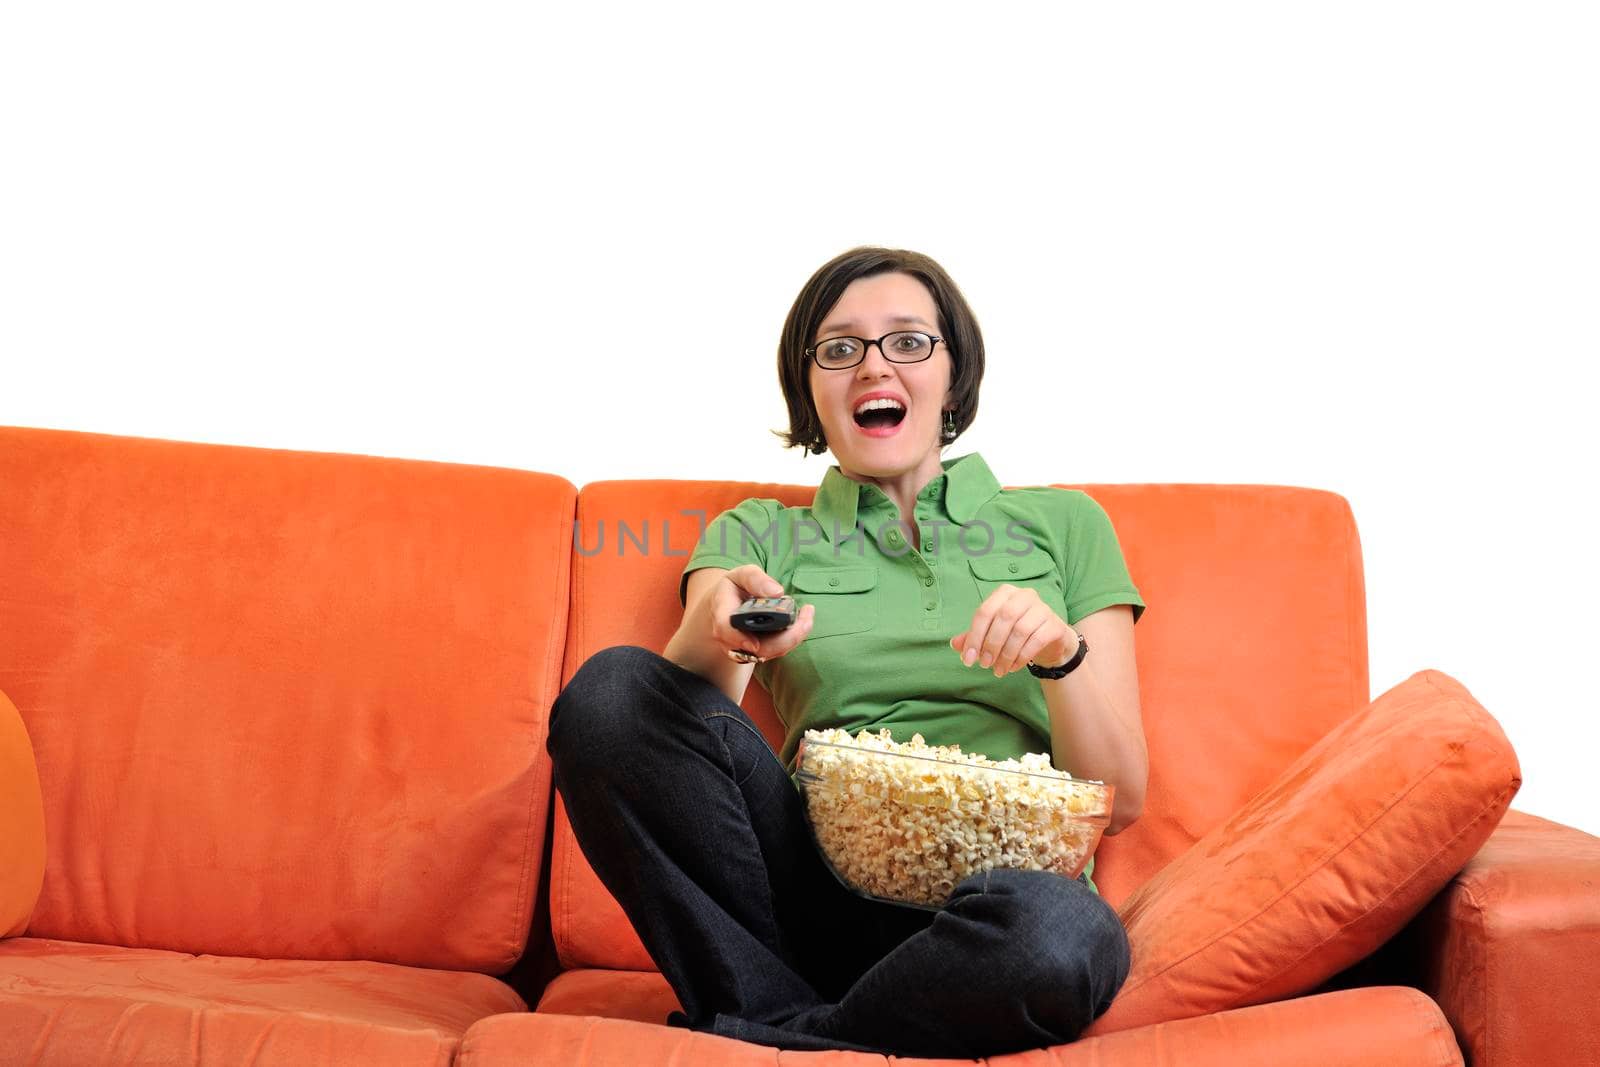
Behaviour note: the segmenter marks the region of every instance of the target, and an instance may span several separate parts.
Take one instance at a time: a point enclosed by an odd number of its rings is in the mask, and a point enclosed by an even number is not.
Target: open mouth
[[[884,430],[898,426],[906,416],[906,409],[896,401],[887,399],[876,399],[858,407],[852,416],[857,425],[866,430]]]

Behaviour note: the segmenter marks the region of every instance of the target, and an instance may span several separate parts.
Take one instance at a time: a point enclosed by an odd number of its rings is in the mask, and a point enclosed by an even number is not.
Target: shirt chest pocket
[[[791,577],[788,590],[798,603],[814,605],[813,627],[806,640],[859,632],[872,628],[877,622],[876,600],[874,593],[878,580],[877,568],[872,566],[835,567],[799,566]]]
[[[1037,592],[1044,604],[1064,620],[1066,613],[1063,593],[1053,557],[1042,551],[1034,551],[1025,556],[1009,556],[1002,554],[993,554],[971,558],[969,563],[980,601],[986,599],[1003,585],[1008,584],[1020,588],[1031,588]]]

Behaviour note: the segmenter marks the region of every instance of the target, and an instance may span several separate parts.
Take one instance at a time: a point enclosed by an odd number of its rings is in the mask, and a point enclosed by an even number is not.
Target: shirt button
[[[931,577],[925,577],[923,581],[925,586],[931,587],[934,583],[934,579]]]
[[[1013,562],[1008,565],[1008,570],[1013,573],[1017,572],[1019,569],[1019,564]]]
[[[829,586],[838,586],[840,581],[838,577],[833,577],[829,579]]]
[[[891,530],[887,535],[887,539],[891,545],[896,545],[900,544],[902,539],[900,534],[896,531]]]
[[[933,611],[936,606],[935,602],[931,601],[925,602],[925,610],[929,611]]]

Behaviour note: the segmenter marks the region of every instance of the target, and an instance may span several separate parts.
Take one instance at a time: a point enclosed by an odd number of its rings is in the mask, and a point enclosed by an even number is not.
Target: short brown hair
[[[959,289],[940,265],[931,258],[918,252],[878,247],[857,247],[841,254],[819,268],[803,287],[786,317],[778,351],[778,371],[790,418],[789,431],[773,431],[790,447],[804,447],[808,454],[820,454],[828,448],[809,385],[810,356],[805,355],[825,317],[851,283],[861,278],[896,272],[916,277],[930,292],[938,310],[938,331],[952,358],[951,388],[957,437],[975,418],[984,363],[984,347],[977,320]]]

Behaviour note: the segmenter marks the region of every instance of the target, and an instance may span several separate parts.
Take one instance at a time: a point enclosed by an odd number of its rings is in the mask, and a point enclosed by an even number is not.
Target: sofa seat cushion
[[[1132,948],[1132,970],[1109,1010],[1085,1031],[1093,1035],[1273,1001],[1305,993],[1365,957],[1395,935],[1478,851],[1505,813],[1522,780],[1515,754],[1499,725],[1460,683],[1437,671],[1421,671],[1394,687],[1326,735],[1232,817],[1161,871],[1119,909]]]
[[[1129,1030],[1051,1048],[991,1057],[984,1062],[995,1067],[1101,1067],[1108,1064],[1138,1064],[1147,1067],[1280,1067],[1284,1064],[1314,1063],[1321,1067],[1461,1067],[1463,1060],[1446,1018],[1434,1002],[1415,989],[1387,986],[1341,991]],[[522,1067],[533,1063],[593,1067],[616,1064],[669,1063],[711,1067],[767,1067],[813,1061],[835,1067],[911,1067],[935,1064],[972,1064],[972,1060],[928,1060],[846,1052],[791,1053],[721,1037],[631,1020],[540,1013],[496,1016],[474,1024],[462,1040],[457,1067]]]
[[[511,988],[487,975],[358,961],[261,960],[87,944],[32,938],[0,940],[0,1063],[74,1064],[155,1062],[177,1064],[290,1063],[451,1064],[461,1036],[476,1020],[502,1012],[525,1012],[527,1006]]]
[[[669,1014],[680,1009],[679,1001],[664,976],[654,971],[580,969],[561,973],[545,989],[536,1010],[554,1014],[609,1017],[664,1024]]]

